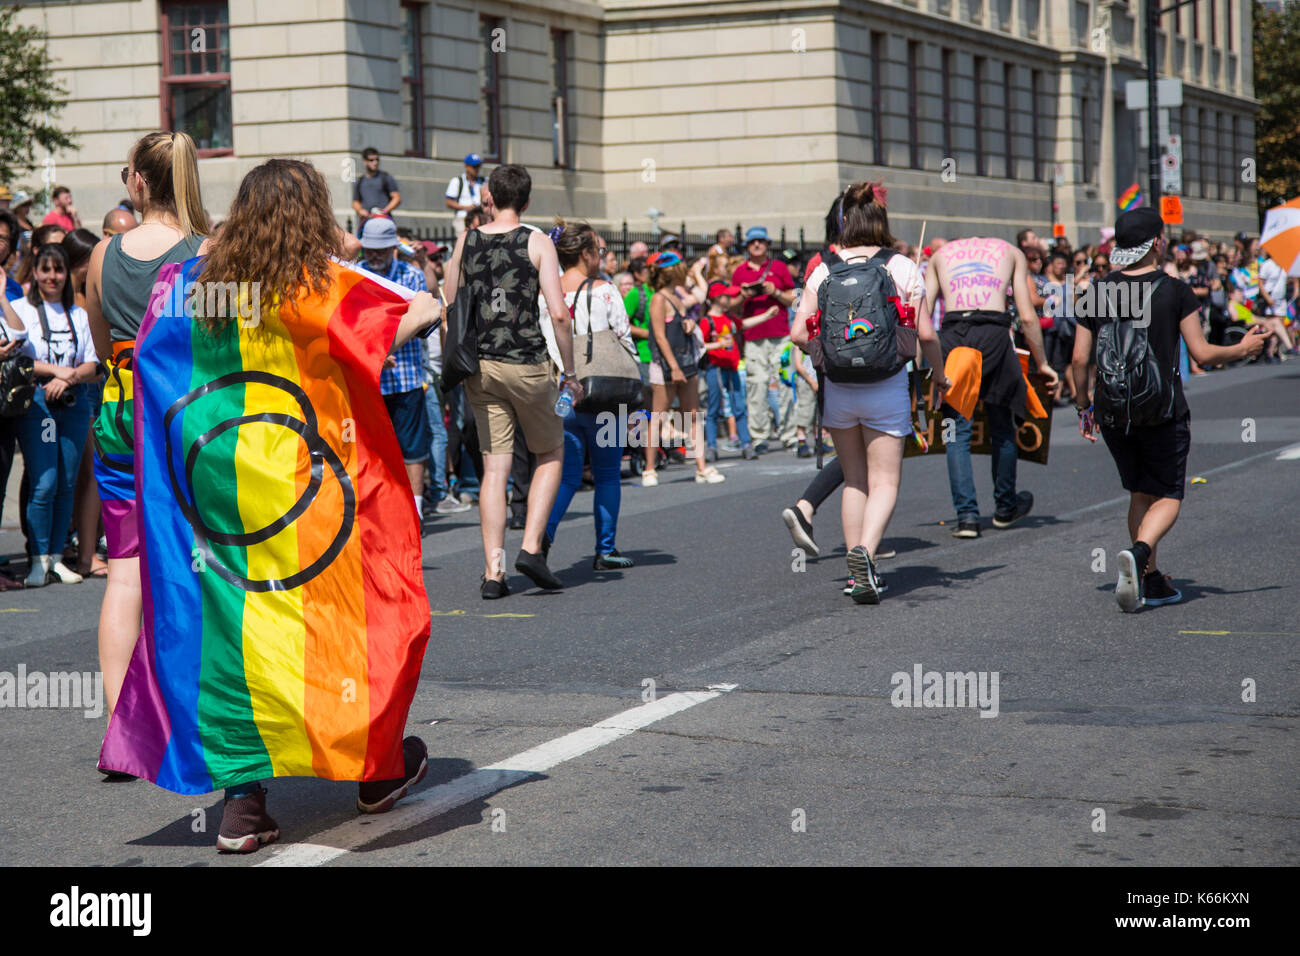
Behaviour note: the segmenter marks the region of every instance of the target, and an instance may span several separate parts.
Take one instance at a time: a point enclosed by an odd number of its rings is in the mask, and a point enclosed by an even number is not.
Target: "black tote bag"
[[[477,234],[477,230],[470,230],[467,235],[462,251],[459,284],[455,300],[448,311],[447,322],[447,336],[443,354],[443,367],[441,379],[444,389],[451,389],[479,372],[478,346],[479,342],[477,314],[478,304],[472,288],[472,284],[466,281],[465,264]]]

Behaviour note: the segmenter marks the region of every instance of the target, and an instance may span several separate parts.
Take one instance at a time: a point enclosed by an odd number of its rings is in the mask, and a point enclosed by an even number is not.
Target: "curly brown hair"
[[[201,282],[256,282],[263,312],[275,308],[294,310],[302,294],[325,296],[330,288],[330,256],[341,253],[340,232],[333,216],[330,192],[322,175],[308,162],[286,159],[272,159],[251,170],[242,181],[227,216],[199,275]],[[233,314],[201,317],[197,320],[214,334],[228,327],[237,316]]]

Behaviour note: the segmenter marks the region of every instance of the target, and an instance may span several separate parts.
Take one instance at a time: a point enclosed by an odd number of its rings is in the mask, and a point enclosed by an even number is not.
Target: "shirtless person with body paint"
[[[992,466],[996,507],[993,523],[996,528],[1008,528],[1032,510],[1033,494],[1016,491],[1017,448],[1016,443],[1017,420],[1026,418],[1027,387],[1011,337],[1011,318],[1007,312],[1007,288],[1011,287],[1019,316],[1031,318],[1020,326],[1034,363],[1053,388],[1059,379],[1046,361],[1039,324],[1031,319],[1036,313],[1028,294],[1026,257],[1015,246],[1001,239],[972,237],[949,241],[934,253],[926,273],[926,290],[922,308],[931,313],[940,297],[946,310],[939,338],[946,361],[954,348],[968,347],[980,352],[979,396],[985,403],[992,445]],[[945,405],[956,425],[954,440],[946,442],[946,455],[957,524],[953,537],[976,538],[980,536],[979,511],[970,459],[971,421]],[[950,363],[946,372],[951,379],[955,371]]]

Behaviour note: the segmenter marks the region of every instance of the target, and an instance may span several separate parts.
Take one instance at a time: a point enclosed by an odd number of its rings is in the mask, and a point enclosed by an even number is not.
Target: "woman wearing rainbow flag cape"
[[[273,159],[250,171],[240,185],[223,230],[208,254],[164,267],[137,334],[133,370],[135,497],[150,504],[138,514],[143,623],[101,751],[100,768],[142,776],[174,792],[192,794],[227,788],[217,849],[247,853],[279,837],[260,781],[274,775],[360,781],[357,807],[362,813],[385,813],[427,772],[427,750],[419,737],[402,738],[430,628],[416,516],[401,453],[378,386],[384,357],[438,320],[439,306],[428,293],[414,294],[335,259],[343,248],[324,177],[305,162]]]

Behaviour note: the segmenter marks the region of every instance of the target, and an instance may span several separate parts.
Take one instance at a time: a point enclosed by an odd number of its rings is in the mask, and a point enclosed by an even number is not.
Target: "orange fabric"
[[[945,374],[953,384],[945,397],[946,402],[965,418],[970,419],[973,415],[979,397],[982,375],[982,353],[977,349],[966,346],[957,346],[950,351],[945,361]]]
[[[135,345],[135,340],[124,340],[112,342],[112,356],[114,361],[116,361],[120,353],[128,349],[133,349]]]
[[[1026,405],[1026,412],[1030,418],[1048,418],[1047,412],[1037,395],[1035,390],[1028,377],[1029,351],[1021,349],[1016,349],[1017,356],[1021,367],[1027,390]]]

